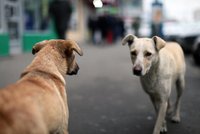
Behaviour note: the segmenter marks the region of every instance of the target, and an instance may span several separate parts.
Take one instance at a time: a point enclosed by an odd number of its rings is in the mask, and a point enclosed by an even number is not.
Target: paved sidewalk
[[[84,52],[84,56],[82,57],[76,56],[80,67],[79,75],[75,76],[66,76],[68,97],[70,112],[70,125],[69,123],[70,134],[151,134],[152,132],[155,121],[155,114],[154,109],[147,94],[142,89],[138,78],[132,75],[131,62],[127,46],[121,46],[121,44],[117,44],[105,46],[95,46],[83,44],[80,44]],[[190,56],[186,57],[187,64],[186,89],[183,97],[181,113],[182,122],[179,124],[168,123],[168,134],[200,134],[200,130],[199,126],[200,122],[200,89],[199,91],[200,83],[200,68],[193,65],[194,64]],[[0,72],[1,76],[0,81],[0,88],[8,84],[16,81],[22,71],[32,60],[34,56],[28,53],[15,56],[16,57],[8,57],[0,58]]]

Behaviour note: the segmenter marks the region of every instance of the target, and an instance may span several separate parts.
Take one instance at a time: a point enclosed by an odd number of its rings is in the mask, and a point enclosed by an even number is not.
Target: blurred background
[[[142,90],[138,78],[132,75],[131,68],[131,61],[129,55],[128,48],[121,46],[121,40],[126,34],[130,33],[140,37],[151,37],[155,35],[159,36],[168,41],[176,41],[180,44],[184,51],[187,65],[186,80],[186,90],[184,95],[181,114],[182,118],[182,123],[178,124],[168,124],[168,130],[170,134],[199,134],[200,112],[199,102],[200,102],[199,92],[200,82],[200,70],[199,66],[200,62],[200,7],[199,0],[100,0],[0,0],[0,72],[1,76],[0,81],[0,88],[5,86],[18,80],[21,72],[31,62],[34,57],[31,53],[32,47],[35,43],[43,40],[55,38],[68,39],[73,39],[78,42],[84,53],[84,57],[77,57],[80,68],[79,75],[66,78],[67,82],[70,111],[70,132],[76,134],[134,134],[148,134],[152,132],[155,119],[155,113],[149,98]]]
[[[107,0],[68,0],[68,5],[60,7],[56,6],[56,1],[63,1],[61,0],[0,0],[0,39],[1,43],[0,48],[0,55],[11,55],[30,51],[33,44],[38,41],[51,38],[59,38],[59,32],[63,31],[58,29],[56,25],[65,25],[59,29],[65,29],[65,37],[74,39],[80,42],[90,41],[95,44],[100,44],[105,41],[108,43],[112,43],[119,40],[123,36],[129,32],[138,36],[143,36],[150,37],[154,35],[158,35],[168,40],[175,40],[180,42],[185,52],[190,53],[199,48],[197,46],[199,41],[198,37],[200,34],[200,6],[197,4],[199,0],[173,0]],[[64,10],[54,11],[62,8],[66,8],[70,10]],[[62,21],[66,24],[56,23]],[[55,18],[55,14],[59,14]]]

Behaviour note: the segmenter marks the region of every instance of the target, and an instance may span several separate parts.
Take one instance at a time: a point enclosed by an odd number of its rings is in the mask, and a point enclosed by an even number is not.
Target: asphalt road
[[[69,127],[70,134],[150,134],[152,133],[155,120],[155,112],[148,96],[142,89],[138,77],[132,75],[131,66],[131,60],[130,60],[127,46],[121,46],[119,43],[114,45],[94,46],[83,43],[85,44],[80,44],[84,52],[84,56],[82,57],[77,56],[77,58],[80,68],[78,75],[74,76],[66,76],[70,114]],[[187,68],[186,79],[186,89],[183,95],[181,113],[182,122],[178,124],[174,124],[168,121],[168,134],[200,134],[200,127],[199,129],[200,120],[200,67],[195,66],[191,57],[186,55]],[[0,58],[0,88],[16,81],[23,70],[32,60],[34,56],[28,53],[20,55]]]

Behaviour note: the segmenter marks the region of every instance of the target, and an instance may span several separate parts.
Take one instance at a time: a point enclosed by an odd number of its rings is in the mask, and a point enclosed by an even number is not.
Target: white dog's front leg
[[[161,102],[158,112],[156,123],[154,129],[153,134],[160,134],[161,131],[166,132],[167,131],[165,119],[167,107],[167,101],[163,101],[165,102]]]

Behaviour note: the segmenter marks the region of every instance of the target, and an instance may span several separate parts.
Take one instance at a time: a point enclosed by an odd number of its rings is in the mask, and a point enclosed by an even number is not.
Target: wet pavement
[[[74,76],[66,76],[70,114],[69,127],[70,134],[150,134],[152,133],[155,120],[155,114],[154,109],[147,94],[142,89],[138,77],[132,75],[131,66],[131,60],[130,60],[127,46],[121,46],[121,44],[95,46],[84,43],[85,44],[80,44],[84,52],[84,56],[82,57],[77,56],[77,58],[80,68],[78,75]],[[181,116],[182,121],[178,124],[168,122],[168,134],[200,134],[200,130],[199,126],[200,122],[200,67],[195,66],[191,57],[186,55],[187,68],[186,79],[186,89],[184,93],[182,101]],[[16,81],[23,70],[32,60],[34,56],[29,53],[14,56],[4,57],[0,57],[0,72],[1,76],[0,83],[0,88]]]

